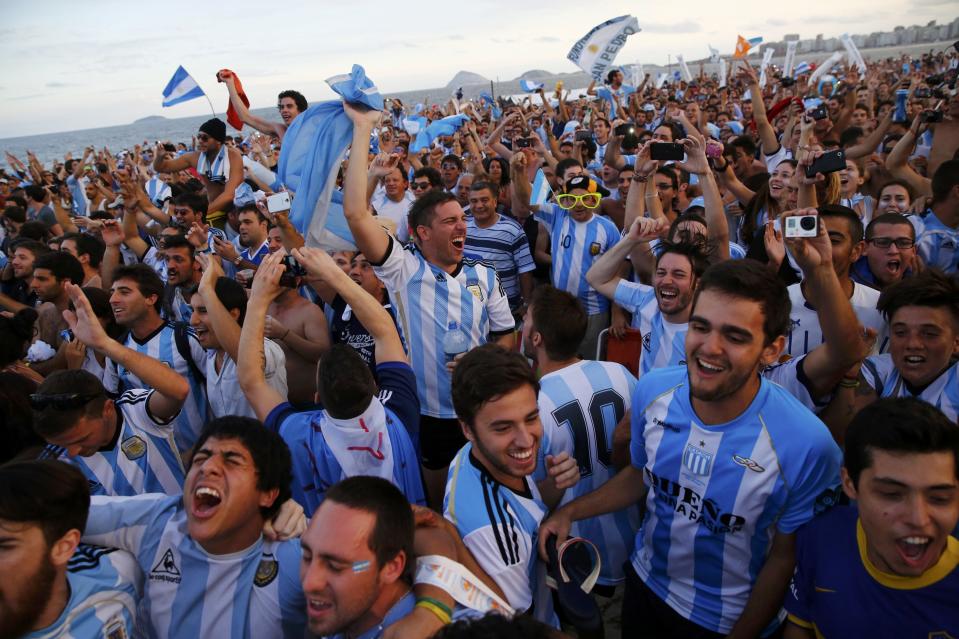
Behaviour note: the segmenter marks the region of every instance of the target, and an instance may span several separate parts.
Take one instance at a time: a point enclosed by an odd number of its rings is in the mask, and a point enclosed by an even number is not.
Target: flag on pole
[[[530,205],[542,207],[547,203],[552,194],[549,183],[542,169],[539,169],[536,174],[531,188]]]
[[[234,84],[239,98],[246,107],[250,107],[250,101],[245,92],[238,76],[232,71],[228,69],[221,69],[217,74],[218,82],[224,82],[220,75],[227,77],[232,76],[234,80]],[[242,131],[244,124],[238,112],[234,107],[232,101],[230,101],[227,110],[227,121],[235,130]]]
[[[809,85],[817,84],[820,78],[831,71],[831,70],[835,64],[839,63],[843,56],[843,52],[837,51],[832,54],[827,60],[823,61],[811,75],[809,81]]]
[[[637,61],[632,67],[631,72],[632,85],[635,87],[639,87],[642,82],[644,78],[644,71],[643,67],[641,63]]]
[[[719,51],[708,44],[708,48],[710,52],[710,62],[715,63],[719,63],[720,59],[720,55]]]
[[[668,79],[668,74],[665,72],[660,72],[657,76],[655,88],[658,90],[665,84]]]
[[[865,73],[867,69],[866,64],[856,45],[848,33],[844,33],[841,37],[841,41],[847,52],[848,59],[850,64],[855,64],[861,73]]]
[[[684,58],[681,54],[676,55],[679,66],[682,72],[682,76],[687,83],[692,81],[693,77]]]
[[[179,66],[163,91],[163,96],[162,107],[169,107],[190,100],[206,96],[204,92],[193,78],[182,66]]]
[[[745,58],[751,48],[763,42],[762,37],[755,37],[747,40],[740,35],[737,37],[737,41],[733,58]]]
[[[534,93],[544,88],[544,84],[540,82],[536,82],[529,80],[525,79],[521,79],[519,83],[521,88],[525,92],[530,93]]]
[[[588,33],[575,43],[569,52],[567,58],[595,79],[600,82],[613,64],[616,56],[626,41],[627,37],[640,31],[637,19],[630,15],[624,15],[604,22],[592,28]]]
[[[760,86],[765,87],[767,80],[767,75],[766,70],[771,60],[775,50],[771,47],[764,51],[762,61],[760,67]]]
[[[783,72],[782,70],[783,77],[791,77],[794,69],[795,55],[798,42],[794,40],[788,42],[785,56],[783,64]]]
[[[337,171],[353,136],[353,123],[344,112],[343,101],[364,106],[374,110],[382,110],[384,100],[361,66],[353,65],[351,73],[328,78],[327,83],[342,99],[319,102],[313,105],[293,120],[285,134],[279,160],[277,173],[279,180],[295,193],[290,214],[290,221],[305,238],[307,245],[321,247],[328,250],[348,250],[355,245],[343,212],[342,195],[335,187]],[[365,161],[366,153],[365,148],[361,153]]]

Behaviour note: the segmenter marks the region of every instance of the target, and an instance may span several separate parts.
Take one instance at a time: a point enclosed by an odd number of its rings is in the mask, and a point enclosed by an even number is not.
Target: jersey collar
[[[867,554],[867,543],[865,533],[859,518],[857,518],[856,530],[858,550],[862,564],[871,577],[882,585],[891,588],[899,590],[913,590],[933,585],[947,576],[959,566],[959,540],[950,535],[947,540],[947,546],[936,564],[917,577],[909,577],[891,574],[881,571],[872,563]]]

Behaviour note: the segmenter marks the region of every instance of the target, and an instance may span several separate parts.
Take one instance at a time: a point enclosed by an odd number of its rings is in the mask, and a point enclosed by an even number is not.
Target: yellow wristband
[[[417,602],[415,607],[426,609],[436,616],[441,622],[444,625],[451,623],[451,616],[434,604],[428,601],[421,601],[423,600]]]

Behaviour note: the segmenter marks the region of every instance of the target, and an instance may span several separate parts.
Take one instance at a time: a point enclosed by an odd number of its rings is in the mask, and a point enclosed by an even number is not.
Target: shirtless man
[[[953,158],[956,150],[959,146],[959,91],[950,99],[944,110],[948,118],[935,125],[933,142],[929,157],[927,174],[931,176],[935,173],[941,163]]]
[[[295,117],[307,109],[308,105],[307,101],[301,93],[293,90],[287,90],[279,93],[277,108],[283,123],[271,122],[252,114],[240,98],[236,88],[235,77],[231,71],[221,70],[217,75],[218,80],[226,85],[230,98],[230,102],[244,123],[267,135],[276,136],[281,142],[288,127]]]
[[[185,169],[194,168],[205,186],[209,203],[207,210],[207,219],[211,222],[219,218],[218,213],[232,207],[235,188],[243,181],[242,155],[237,149],[226,145],[226,124],[218,118],[212,118],[202,124],[196,137],[198,150],[186,153],[176,158],[166,159],[167,152],[162,145],[157,145],[153,167],[156,172],[177,172]]]
[[[299,277],[295,286],[284,290],[270,306],[265,326],[265,335],[279,344],[285,353],[287,370],[288,400],[295,405],[309,404],[314,401],[315,389],[315,373],[318,360],[330,347],[330,338],[327,320],[322,310],[298,294]]]

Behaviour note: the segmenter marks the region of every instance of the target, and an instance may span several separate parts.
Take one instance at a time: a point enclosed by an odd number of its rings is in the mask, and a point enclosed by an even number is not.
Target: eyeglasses
[[[198,140],[202,141],[206,141],[210,139],[209,135],[204,133],[200,133],[196,136]]]
[[[585,193],[580,195],[568,194],[561,194],[556,196],[556,201],[560,208],[567,210],[574,208],[578,203],[589,209],[593,209],[598,207],[602,196],[598,193]]]
[[[430,182],[418,182],[414,181],[411,185],[412,190],[428,190],[431,186]]]
[[[93,394],[73,393],[51,394],[42,394],[36,393],[29,395],[30,399],[31,407],[36,410],[42,410],[48,407],[52,407],[58,410],[73,410],[81,408],[91,401],[101,396],[100,393]]]
[[[867,242],[872,244],[878,248],[883,249],[887,249],[894,243],[896,247],[903,250],[912,248],[916,243],[913,239],[906,237],[893,238],[889,237],[876,237],[867,240]]]

